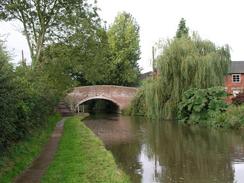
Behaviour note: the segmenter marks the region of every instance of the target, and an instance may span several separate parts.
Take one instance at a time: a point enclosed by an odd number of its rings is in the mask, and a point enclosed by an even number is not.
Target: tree
[[[8,21],[13,20],[17,20],[21,22],[23,26],[24,30],[23,32],[26,37],[29,48],[31,55],[32,60],[34,64],[39,62],[40,60],[41,53],[43,50],[45,43],[52,41],[56,39],[65,39],[70,33],[74,32],[75,28],[71,26],[78,18],[83,20],[83,24],[92,20],[94,23],[99,20],[96,12],[97,8],[90,5],[84,0],[81,1],[77,0],[2,0],[0,6],[0,19]]]
[[[99,25],[96,27],[91,28],[89,27],[85,27],[81,30],[77,29],[78,31],[70,35],[66,42],[62,42],[53,44],[46,47],[43,53],[43,61],[50,70],[54,69],[54,72],[50,72],[53,76],[53,73],[59,73],[64,77],[72,81],[77,81],[80,85],[103,84],[108,84],[109,72],[109,52],[107,36],[105,29]]]
[[[182,98],[182,94],[189,89],[194,88],[203,89],[216,86],[223,86],[224,82],[224,77],[227,73],[230,62],[230,54],[228,45],[220,47],[215,46],[215,44],[207,40],[202,40],[198,35],[194,34],[190,37],[181,37],[170,40],[163,45],[163,50],[156,60],[157,64],[158,77],[149,81],[143,85],[143,93],[145,97],[146,114],[150,117],[161,117],[169,119],[176,118],[177,108]]]
[[[227,73],[230,61],[230,55],[228,46],[221,47],[217,47],[211,42],[207,40],[202,40],[198,35],[194,35],[190,38],[184,37],[170,41],[165,45],[162,53],[157,59],[159,74],[158,86],[161,93],[157,96],[159,96],[162,103],[160,107],[163,111],[162,112],[165,116],[170,118],[174,117],[177,111],[177,106],[181,99],[183,92],[191,88],[207,88],[217,86],[223,86],[224,82],[224,77]]]
[[[131,14],[124,12],[117,14],[114,22],[111,26],[108,31],[108,39],[109,45],[111,52],[111,58],[110,80],[109,78],[111,84],[130,86],[136,85],[138,82],[140,71],[137,61],[140,59],[140,55],[139,34],[139,26]]]
[[[186,27],[186,22],[184,18],[181,18],[180,22],[178,26],[178,28],[176,34],[176,38],[180,38],[184,36],[188,37],[189,35],[189,29],[190,28]]]
[[[75,40],[79,40],[79,42],[75,48],[74,52],[76,52],[72,55],[76,55],[79,67],[78,73],[74,73],[77,77],[81,76],[85,82],[85,83],[89,85],[100,84],[110,84],[109,80],[110,76],[110,75],[109,71],[111,66],[110,57],[109,47],[107,34],[105,29],[101,26],[97,26],[95,31],[92,34],[91,32],[89,37],[84,39],[84,36],[79,34],[75,35],[74,36]],[[83,85],[82,81],[79,83]],[[87,35],[89,34],[84,34]]]

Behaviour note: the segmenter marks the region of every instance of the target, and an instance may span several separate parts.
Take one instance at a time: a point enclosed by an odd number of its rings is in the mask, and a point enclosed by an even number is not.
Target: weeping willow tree
[[[230,61],[229,46],[218,47],[210,41],[201,39],[196,33],[191,36],[187,36],[177,37],[164,43],[162,46],[162,53],[156,58],[157,68],[157,77],[156,77],[145,82],[142,88],[142,92],[145,99],[145,111],[147,116],[152,117],[161,117],[171,119],[175,117],[177,112],[177,107],[181,99],[182,93],[191,88],[207,88],[215,86],[222,86],[224,83],[224,76],[226,75]]]

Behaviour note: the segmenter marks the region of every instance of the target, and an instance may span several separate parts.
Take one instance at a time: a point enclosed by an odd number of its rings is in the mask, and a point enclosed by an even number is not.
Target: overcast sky
[[[244,60],[244,1],[242,0],[163,0],[98,0],[98,7],[101,9],[100,16],[109,23],[108,24],[112,23],[115,17],[119,11],[125,11],[131,13],[135,18],[140,26],[141,46],[142,55],[139,63],[145,72],[146,71],[151,70],[150,62],[151,58],[151,49],[155,42],[161,39],[165,39],[172,38],[175,34],[179,22],[182,17],[186,19],[187,26],[190,28],[190,31],[197,31],[202,38],[211,40],[220,46],[228,43],[232,50],[231,49],[232,60]],[[0,35],[7,34],[7,48],[15,55],[14,60],[16,63],[21,57],[21,50],[24,50],[26,57],[29,55],[27,44],[25,39],[20,32],[22,28],[15,23],[6,23],[0,22]]]

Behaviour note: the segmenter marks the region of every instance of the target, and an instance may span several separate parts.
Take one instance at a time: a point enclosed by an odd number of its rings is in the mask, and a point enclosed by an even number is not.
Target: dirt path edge
[[[59,142],[61,137],[63,133],[63,129],[65,118],[62,119],[62,120],[58,122],[48,142],[44,147],[40,155],[33,161],[31,166],[24,171],[21,175],[16,178],[14,182],[17,183],[40,183],[41,179],[44,174],[45,170],[46,170],[53,159],[55,153],[58,147]]]

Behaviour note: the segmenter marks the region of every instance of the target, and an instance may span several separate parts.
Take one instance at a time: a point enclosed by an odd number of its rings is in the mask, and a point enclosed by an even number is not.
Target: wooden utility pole
[[[153,45],[152,50],[152,64],[153,78],[155,78],[157,74],[155,59],[155,49]]]
[[[23,49],[21,53],[22,57],[21,55],[22,59],[21,57],[21,64],[24,66],[26,66],[26,58],[25,60]]]

